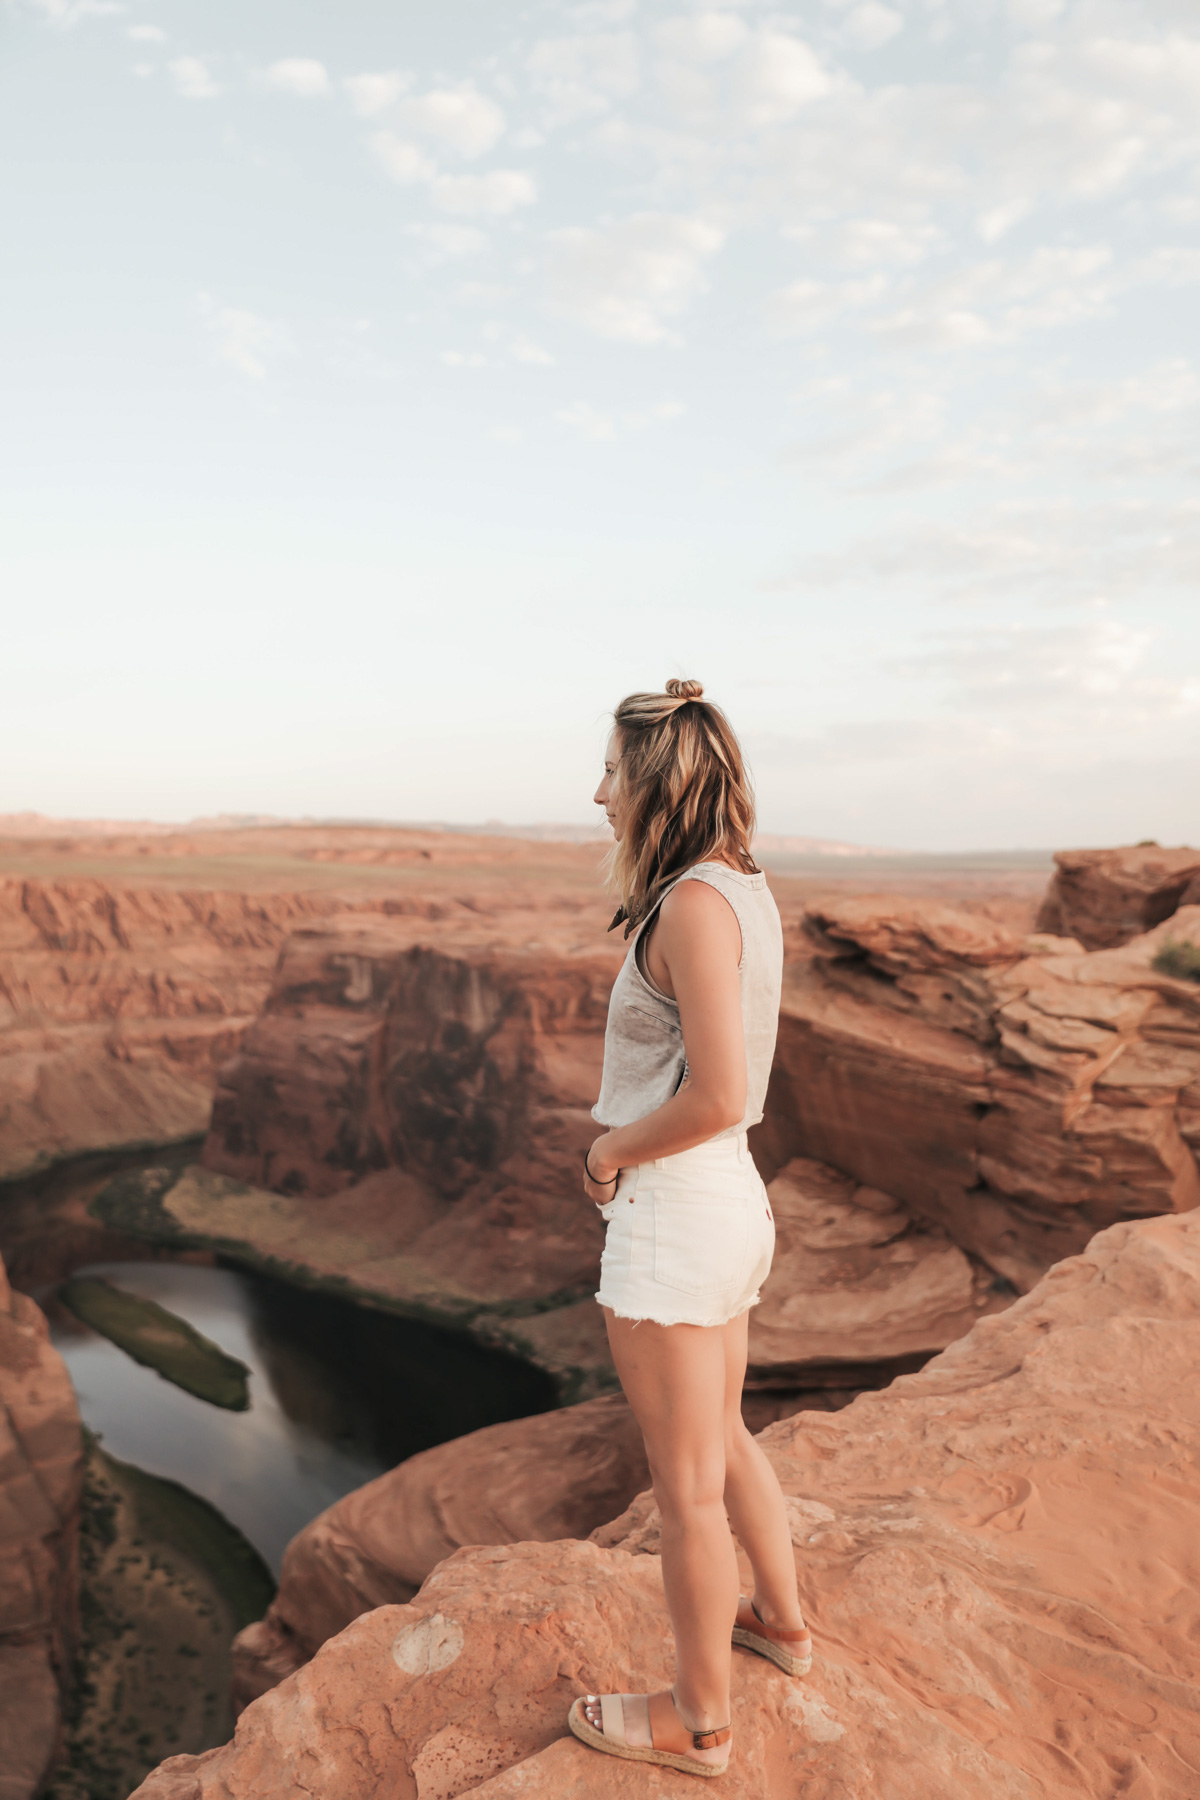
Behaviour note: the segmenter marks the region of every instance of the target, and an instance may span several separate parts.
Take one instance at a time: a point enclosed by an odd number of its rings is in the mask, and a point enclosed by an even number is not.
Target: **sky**
[[[753,0],[716,8],[667,0],[325,0],[0,0],[0,811],[173,820],[226,812],[416,820],[588,821],[609,710],[624,693],[692,675],[727,709],[751,759],[764,830],[929,850],[1200,839],[1200,15],[1194,0]]]

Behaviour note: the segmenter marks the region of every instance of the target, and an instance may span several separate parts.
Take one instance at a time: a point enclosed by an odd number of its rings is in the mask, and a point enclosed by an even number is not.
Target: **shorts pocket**
[[[716,1295],[738,1285],[743,1275],[748,1246],[749,1210],[744,1201],[697,1200],[668,1192],[653,1193],[655,1281],[661,1285],[697,1296]]]

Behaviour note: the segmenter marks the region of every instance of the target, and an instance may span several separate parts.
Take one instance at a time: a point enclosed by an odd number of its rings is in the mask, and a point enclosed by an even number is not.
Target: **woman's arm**
[[[613,1196],[612,1176],[620,1169],[692,1148],[741,1121],[746,1109],[747,1079],[739,970],[742,949],[740,927],[730,904],[713,888],[700,880],[688,880],[675,887],[664,902],[653,934],[655,980],[677,1001],[689,1071],[688,1083],[656,1110],[630,1125],[607,1131],[593,1143],[587,1158],[594,1180],[585,1180],[585,1192],[600,1204]]]

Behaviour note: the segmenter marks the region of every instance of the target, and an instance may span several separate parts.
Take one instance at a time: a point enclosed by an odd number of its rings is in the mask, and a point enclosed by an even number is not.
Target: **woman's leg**
[[[725,1410],[728,1355],[722,1329],[621,1320],[605,1309],[611,1351],[626,1395],[642,1430],[662,1521],[662,1560],[664,1587],[676,1642],[677,1676],[674,1690],[680,1715],[690,1729],[721,1728],[728,1724],[731,1638],[739,1591],[736,1558],[725,1510]]]
[[[755,1578],[754,1603],[762,1621],[786,1632],[804,1628],[798,1597],[794,1554],[782,1491],[770,1462],[745,1425],[740,1410],[746,1365],[749,1315],[748,1311],[713,1333],[721,1339],[725,1365],[724,1408],[725,1480],[723,1500],[733,1529],[752,1566]]]

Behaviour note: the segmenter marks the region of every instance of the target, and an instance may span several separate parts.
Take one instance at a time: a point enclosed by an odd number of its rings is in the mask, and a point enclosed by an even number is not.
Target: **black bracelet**
[[[607,1181],[602,1182],[591,1175],[590,1167],[588,1161],[589,1151],[585,1149],[584,1156],[585,1171],[589,1179],[596,1185],[610,1185],[615,1183],[619,1180],[619,1175],[611,1178]]]

